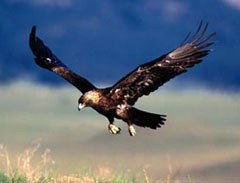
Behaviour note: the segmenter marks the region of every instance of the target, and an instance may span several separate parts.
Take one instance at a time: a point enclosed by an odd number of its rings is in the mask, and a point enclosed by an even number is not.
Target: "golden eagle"
[[[36,37],[36,26],[33,26],[30,35],[29,41],[30,47],[35,57],[36,64],[57,74],[69,82],[82,92],[83,95],[78,99],[78,109],[80,110],[85,107],[91,107],[107,118],[109,122],[108,129],[113,134],[117,134],[122,130],[114,124],[114,118],[120,119],[127,123],[129,133],[132,137],[137,134],[132,124],[142,127],[147,127],[153,129],[161,127],[166,120],[166,115],[155,114],[143,111],[133,107],[138,98],[144,95],[148,95],[169,80],[178,75],[187,71],[187,69],[201,62],[203,57],[207,55],[210,51],[209,47],[215,42],[208,42],[215,34],[215,32],[205,36],[208,26],[207,22],[204,27],[201,21],[194,35],[189,34],[184,41],[179,47],[160,57],[139,66],[111,87],[101,89],[96,87],[86,79],[81,76],[76,74],[60,61],[52,51],[44,44],[42,40]]]

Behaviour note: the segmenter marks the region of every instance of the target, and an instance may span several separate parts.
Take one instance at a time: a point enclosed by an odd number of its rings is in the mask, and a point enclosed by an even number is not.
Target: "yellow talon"
[[[136,135],[136,131],[134,127],[131,125],[129,127],[129,132],[130,136],[135,136]]]
[[[118,127],[113,124],[109,124],[108,128],[110,133],[115,134],[119,134],[121,130],[122,129]]]

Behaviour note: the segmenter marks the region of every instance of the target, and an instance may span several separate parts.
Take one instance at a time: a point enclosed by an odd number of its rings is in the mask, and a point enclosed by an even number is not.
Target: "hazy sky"
[[[32,26],[37,24],[38,34],[55,53],[59,58],[75,71],[88,78],[95,83],[113,83],[138,65],[156,58],[178,46],[189,31],[194,32],[200,20],[209,21],[209,33],[216,31],[218,35],[213,39],[217,42],[213,47],[213,52],[204,60],[206,61],[174,81],[181,84],[184,79],[188,82],[204,84],[213,88],[240,89],[240,77],[238,56],[240,45],[240,0],[204,0],[200,1],[186,0],[179,1],[175,0],[165,0],[161,1],[155,0],[121,1],[106,0],[102,1],[95,0],[91,1],[83,0],[4,0],[0,2],[0,35],[1,39],[0,46],[0,81],[7,82],[18,79],[27,78],[36,81],[55,84],[64,83],[65,81],[48,72],[41,69],[34,64],[32,55],[28,45],[28,36]]]

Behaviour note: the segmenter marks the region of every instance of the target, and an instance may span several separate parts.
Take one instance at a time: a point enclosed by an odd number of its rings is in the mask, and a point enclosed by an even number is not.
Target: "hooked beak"
[[[78,107],[78,111],[79,111],[85,107],[86,107],[86,105],[81,103],[79,103]]]

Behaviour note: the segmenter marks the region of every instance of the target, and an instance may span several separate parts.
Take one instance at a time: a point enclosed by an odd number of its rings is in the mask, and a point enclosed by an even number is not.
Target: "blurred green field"
[[[137,107],[149,111],[168,115],[166,125],[161,129],[155,130],[136,128],[137,136],[133,138],[128,135],[127,125],[121,121],[115,121],[122,129],[122,134],[114,136],[107,131],[107,120],[91,109],[85,109],[80,112],[77,111],[77,101],[79,94],[77,90],[70,86],[60,87],[49,87],[24,81],[0,86],[0,144],[6,146],[11,157],[15,157],[35,141],[40,142],[42,151],[48,147],[51,151],[51,155],[55,162],[53,166],[57,172],[66,174],[79,172],[85,167],[96,169],[100,167],[110,168],[113,172],[122,171],[128,171],[134,174],[145,169],[153,180],[158,180],[170,175],[176,180],[182,180],[189,176],[196,182],[239,183],[240,176],[240,94],[220,91],[213,91],[198,87],[187,87],[186,91],[178,88],[168,87],[138,101]]]

